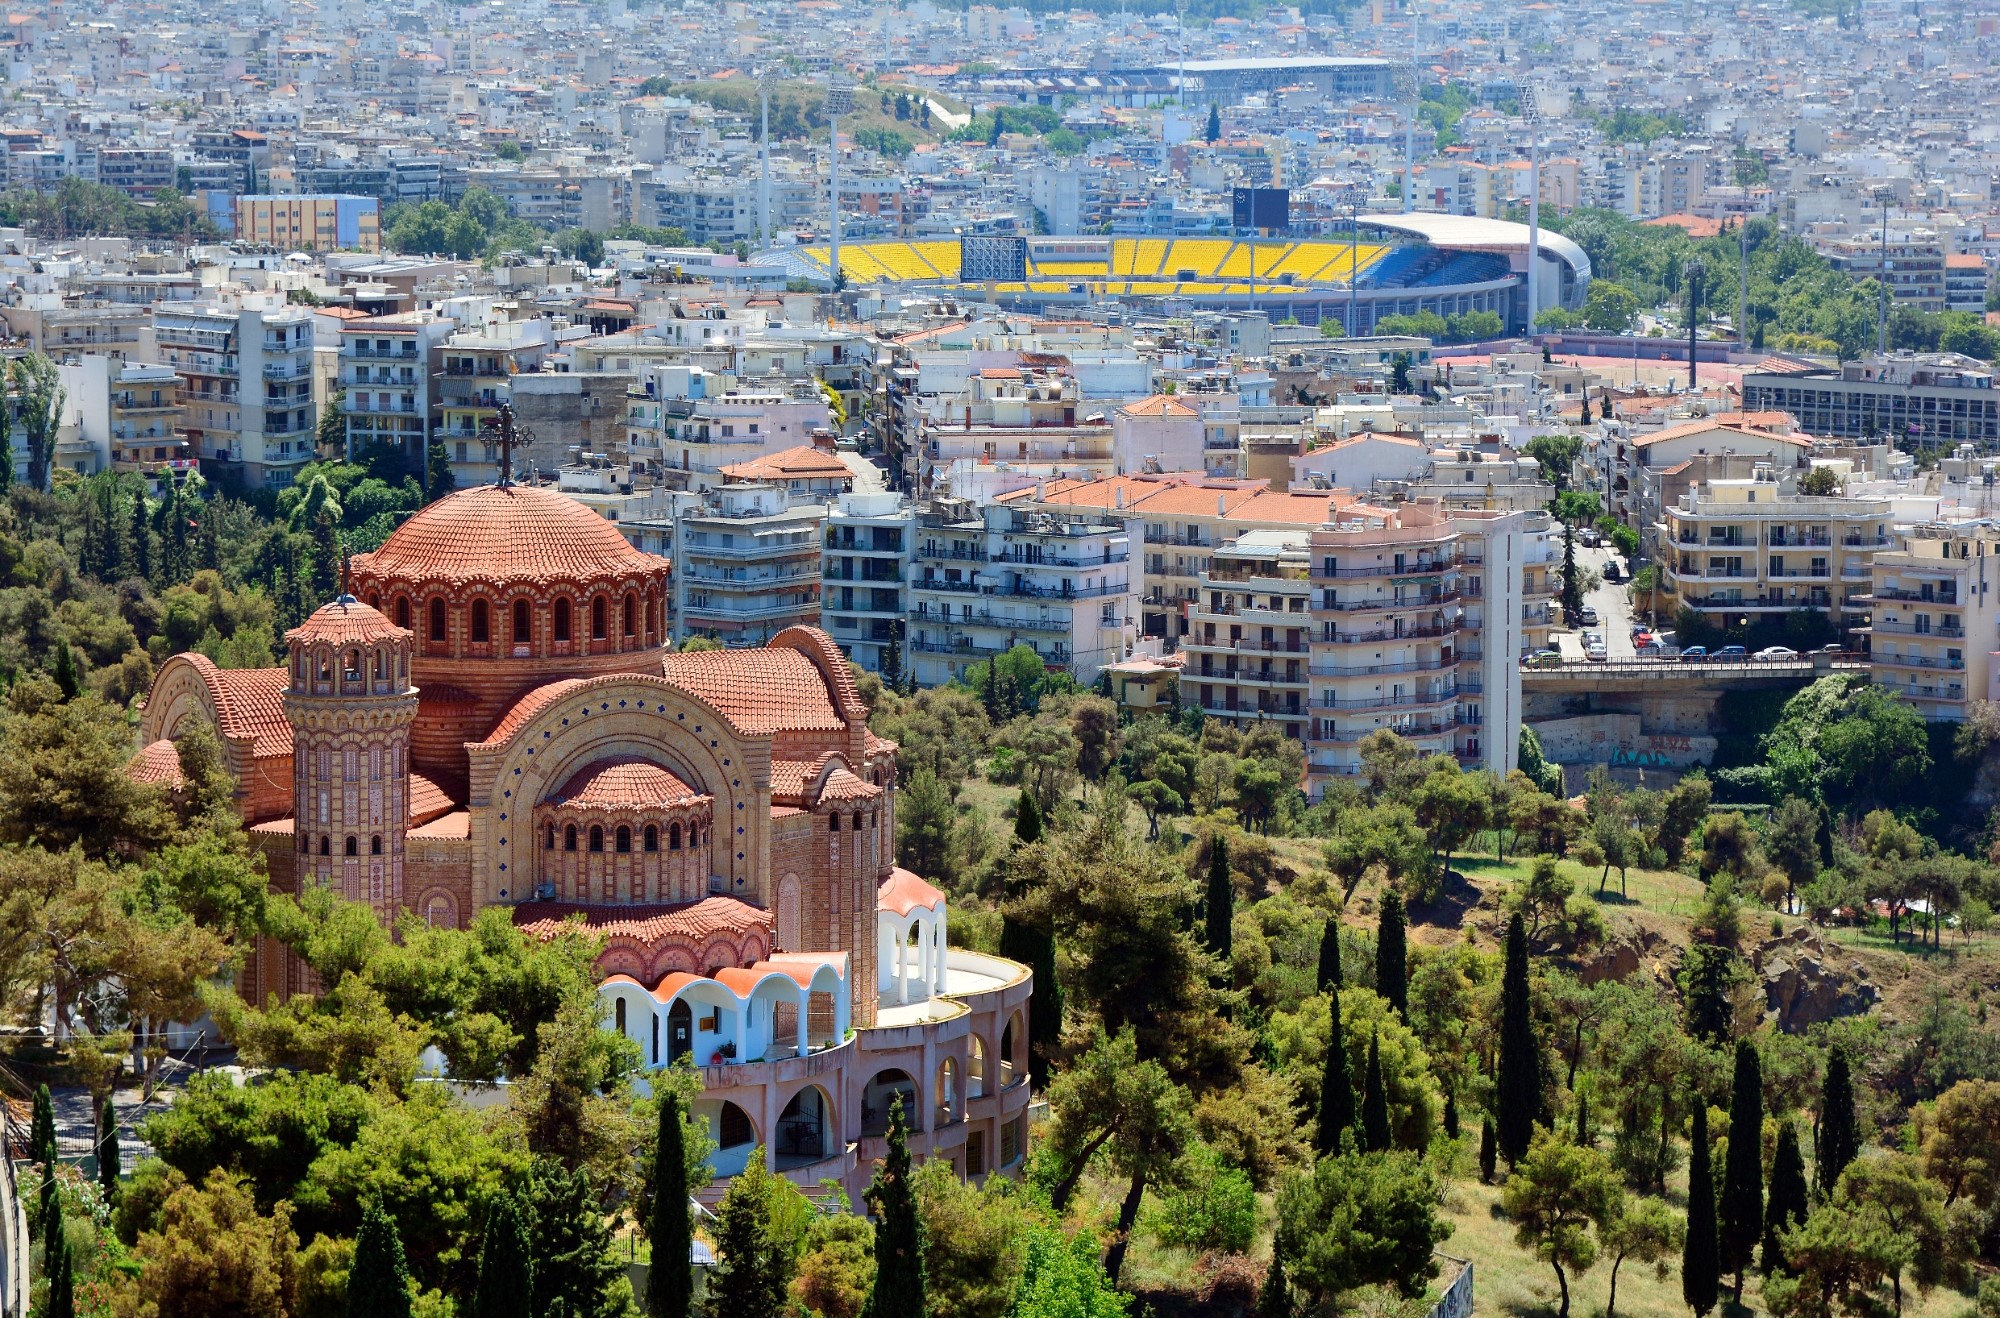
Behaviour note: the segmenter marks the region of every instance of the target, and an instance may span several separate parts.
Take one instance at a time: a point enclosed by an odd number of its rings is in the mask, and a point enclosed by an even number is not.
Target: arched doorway
[[[730,1100],[696,1100],[695,1113],[706,1118],[716,1149],[709,1160],[715,1177],[730,1177],[742,1173],[759,1143],[754,1123],[746,1110]]]
[[[830,1100],[817,1085],[807,1085],[792,1096],[780,1113],[774,1137],[775,1166],[781,1171],[811,1164],[832,1156],[835,1143]]]
[[[921,1116],[917,1104],[917,1084],[907,1072],[896,1068],[889,1068],[879,1072],[869,1080],[863,1091],[862,1114],[862,1135],[882,1135],[888,1131],[891,1109],[896,1099],[900,1096],[908,1127],[912,1130],[921,1129]]]
[[[691,1009],[685,1001],[677,1000],[671,1006],[668,1015],[668,1046],[666,1062],[670,1065],[691,1051],[693,1022]]]

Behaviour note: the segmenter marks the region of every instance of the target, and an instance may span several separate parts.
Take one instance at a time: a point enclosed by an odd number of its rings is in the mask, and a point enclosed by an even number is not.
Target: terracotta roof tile
[[[347,594],[320,607],[299,626],[286,634],[287,643],[325,642],[337,646],[352,644],[371,644],[377,641],[393,639],[412,640],[411,633],[398,627],[376,609]]]
[[[179,788],[187,782],[180,763],[177,746],[170,740],[163,739],[146,745],[128,764],[127,773],[137,782]]]
[[[583,809],[644,809],[688,805],[713,799],[708,794],[697,792],[665,767],[635,758],[611,758],[591,763],[579,770],[549,799],[549,803],[574,806]]]
[[[513,919],[518,930],[543,942],[555,938],[570,917],[580,917],[588,931],[604,937],[627,937],[647,944],[677,936],[698,941],[718,935],[741,935],[756,931],[771,932],[773,918],[766,912],[730,897],[712,896],[691,904],[594,906],[557,902],[528,902],[514,906]]]
[[[558,680],[533,689],[527,693],[511,707],[501,721],[486,737],[483,744],[492,745],[507,741],[537,714],[549,705],[583,684],[586,679],[571,678]]]
[[[1156,394],[1121,406],[1117,410],[1131,417],[1197,417],[1200,412],[1170,394]]]
[[[882,788],[865,782],[844,767],[834,769],[827,777],[819,795],[819,801],[857,801],[871,799],[882,796]]]
[[[420,826],[409,829],[409,836],[417,838],[464,839],[470,836],[470,813],[463,810],[454,810]]]
[[[769,735],[780,731],[839,731],[847,726],[835,707],[821,672],[803,652],[787,648],[710,651],[663,656],[664,678],[713,705],[744,732]]]
[[[889,879],[878,888],[877,910],[890,912],[899,917],[908,916],[914,909],[941,909],[947,900],[944,893],[909,870],[896,866]]]
[[[357,581],[372,583],[392,579],[450,585],[477,581],[498,582],[535,581],[590,582],[666,572],[664,560],[634,548],[612,524],[573,499],[544,488],[483,486],[449,495],[412,516],[374,553],[356,556],[353,566]]]
[[[219,669],[210,664],[211,673],[204,674],[217,703],[221,734],[228,739],[250,738],[254,758],[264,758],[291,753],[293,738],[292,728],[283,708],[283,694],[290,680],[286,667],[262,669]]]
[[[452,811],[458,804],[436,783],[420,774],[411,772],[410,777],[409,804],[411,822],[414,826],[426,823]]]
[[[734,480],[757,481],[803,480],[814,479],[852,481],[852,471],[832,454],[810,445],[802,445],[773,454],[765,455],[747,462],[726,466],[721,469],[723,477]]]

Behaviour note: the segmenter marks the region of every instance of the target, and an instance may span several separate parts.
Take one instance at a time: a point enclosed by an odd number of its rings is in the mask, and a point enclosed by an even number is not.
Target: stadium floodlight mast
[[[844,69],[836,65],[830,72],[823,108],[829,123],[830,194],[829,198],[830,284],[837,295],[840,283],[840,253],[841,231],[839,209],[839,157],[838,142],[839,118],[853,110],[853,89]]]
[[[767,66],[759,71],[756,80],[760,101],[760,173],[758,199],[759,203],[759,230],[762,247],[767,251],[771,248],[770,204],[769,104],[771,91],[776,81],[776,73]]]
[[[1405,128],[1405,154],[1401,211],[1406,214],[1414,211],[1414,124],[1419,107],[1418,81],[1413,50],[1413,63],[1393,65],[1390,71],[1391,94],[1402,108]]]
[[[1530,158],[1529,236],[1526,275],[1527,307],[1527,333],[1532,337],[1536,331],[1536,322],[1539,312],[1539,208],[1541,143],[1545,119],[1540,84],[1530,78],[1517,84],[1521,116],[1529,127]]]

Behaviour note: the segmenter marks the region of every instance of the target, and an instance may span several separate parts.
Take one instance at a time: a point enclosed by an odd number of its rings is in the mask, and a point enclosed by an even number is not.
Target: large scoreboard
[[[1025,237],[1005,236],[961,236],[960,279],[972,283],[995,282],[1025,282],[1027,274],[1028,241]]]

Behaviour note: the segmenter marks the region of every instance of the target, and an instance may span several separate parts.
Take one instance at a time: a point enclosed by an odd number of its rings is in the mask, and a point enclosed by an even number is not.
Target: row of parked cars
[[[1635,627],[1633,637],[1635,657],[1644,660],[1676,660],[1680,662],[1790,662],[1806,657],[1797,650],[1782,646],[1765,647],[1753,653],[1740,645],[1721,646],[1713,650],[1701,645],[1677,647],[1641,628]],[[1605,662],[1609,657],[1602,632],[1586,631],[1582,637],[1586,661]],[[1559,667],[1565,662],[1560,651],[1546,648],[1528,657],[1527,666],[1537,668]],[[1842,648],[1838,643],[1822,647],[1823,653],[1840,653]]]

